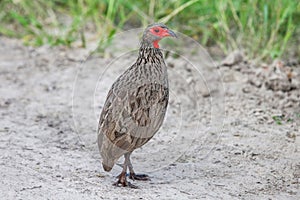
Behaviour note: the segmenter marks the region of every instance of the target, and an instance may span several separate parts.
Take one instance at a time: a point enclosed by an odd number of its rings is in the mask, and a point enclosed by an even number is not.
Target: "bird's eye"
[[[155,32],[159,32],[159,29],[154,29]]]

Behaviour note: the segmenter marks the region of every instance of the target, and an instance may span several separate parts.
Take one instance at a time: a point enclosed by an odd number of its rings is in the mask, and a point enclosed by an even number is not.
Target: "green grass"
[[[272,116],[272,118],[277,125],[282,125],[288,123],[292,123],[296,121],[299,121],[300,119],[300,113],[289,113],[289,115],[288,116],[284,115],[276,115]]]
[[[71,46],[76,41],[81,41],[82,47],[86,45],[86,34],[92,31],[98,35],[104,50],[106,38],[113,38],[115,32],[125,27],[140,27],[156,21],[164,22],[174,29],[190,36],[207,46],[217,45],[226,53],[235,49],[240,48],[245,50],[249,58],[262,59],[268,60],[281,57],[292,44],[299,50],[299,36],[295,33],[300,31],[300,4],[298,0],[192,0],[155,0],[145,1],[123,0],[29,0],[1,0],[0,5],[1,9],[0,14],[0,33],[9,36],[22,38],[25,44],[32,45],[41,45],[46,44]]]

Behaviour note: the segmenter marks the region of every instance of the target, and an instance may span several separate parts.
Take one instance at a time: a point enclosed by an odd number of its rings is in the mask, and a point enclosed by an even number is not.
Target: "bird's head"
[[[145,42],[149,44],[149,45],[153,45],[154,48],[159,48],[158,42],[163,38],[166,37],[177,37],[176,34],[165,25],[160,23],[155,23],[150,25],[149,25],[144,32],[142,42]]]

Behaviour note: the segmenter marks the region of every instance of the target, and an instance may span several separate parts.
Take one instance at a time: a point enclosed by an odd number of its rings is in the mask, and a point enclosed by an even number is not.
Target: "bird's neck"
[[[139,55],[137,61],[139,63],[152,63],[163,60],[163,56],[162,53],[159,48],[155,48],[152,43],[142,42],[139,49]]]

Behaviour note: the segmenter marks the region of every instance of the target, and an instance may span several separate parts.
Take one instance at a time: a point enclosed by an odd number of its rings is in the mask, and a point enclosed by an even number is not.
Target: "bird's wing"
[[[99,123],[98,140],[100,151],[104,151],[108,153],[107,151],[116,151],[116,149],[120,148],[121,150],[132,151],[136,148],[141,146],[147,142],[157,132],[163,121],[167,106],[168,100],[168,90],[165,85],[157,83],[146,82],[129,89],[128,87],[121,87],[115,88],[114,84],[108,94],[106,101],[101,114]],[[112,154],[122,154],[115,157],[120,156],[124,153],[121,151],[117,151],[120,153],[114,152],[110,152],[109,154],[114,157]],[[113,150],[113,146],[118,147]],[[106,147],[101,148],[102,144]]]
[[[129,111],[131,118],[135,124],[142,127],[150,125],[155,119],[158,115],[162,114],[162,111],[166,108],[168,99],[168,89],[164,85],[157,83],[147,83],[139,86],[128,95],[127,109],[125,109]]]

